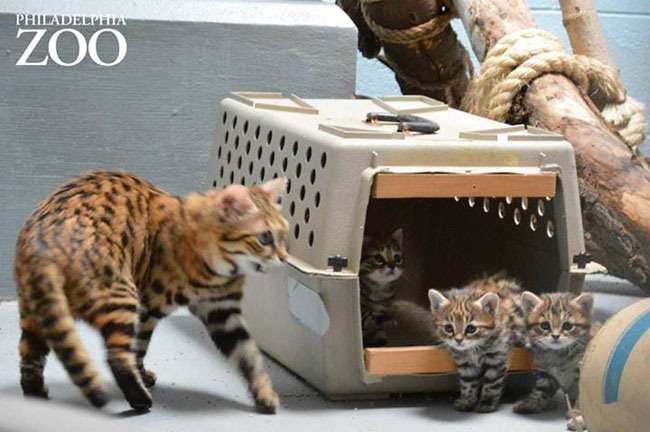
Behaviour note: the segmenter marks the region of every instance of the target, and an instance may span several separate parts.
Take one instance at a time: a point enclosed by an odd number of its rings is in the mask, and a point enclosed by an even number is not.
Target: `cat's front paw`
[[[454,408],[458,411],[464,412],[473,411],[476,404],[476,402],[471,400],[460,397],[460,398],[456,399],[454,403]]]
[[[275,391],[269,387],[262,390],[255,395],[255,401],[256,405],[261,412],[268,414],[275,414],[277,410],[279,403],[279,397]]]
[[[544,410],[544,405],[540,401],[528,398],[517,401],[513,407],[513,411],[520,414],[525,414],[538,413]]]
[[[156,377],[155,373],[154,373],[146,369],[141,371],[141,373],[142,379],[146,387],[152,387],[155,385],[157,377]]]
[[[482,401],[476,406],[475,411],[479,413],[490,413],[496,411],[498,407],[498,403],[488,402]]]

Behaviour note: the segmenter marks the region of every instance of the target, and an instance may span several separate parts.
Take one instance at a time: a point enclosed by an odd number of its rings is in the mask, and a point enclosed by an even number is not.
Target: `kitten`
[[[457,366],[460,379],[460,397],[455,401],[454,408],[460,411],[474,411],[486,413],[496,410],[503,391],[505,377],[512,347],[520,342],[523,329],[523,314],[519,305],[520,287],[516,281],[506,278],[500,273],[475,280],[461,289],[451,289],[444,294],[433,289],[428,292],[434,319],[436,337],[441,340],[442,346],[449,351]]]
[[[594,300],[590,294],[575,296],[565,293],[542,294],[541,297],[527,291],[522,294],[521,301],[526,321],[525,339],[528,349],[533,353],[534,363],[537,370],[535,386],[532,392],[514,405],[513,410],[518,413],[535,413],[544,410],[558,389],[562,389],[567,395],[573,407],[578,399],[579,373],[580,363],[591,336],[591,314]]]
[[[403,261],[402,250],[402,228],[393,232],[390,236],[382,237],[365,236],[359,273],[360,277],[360,293],[363,343],[365,347],[377,347],[387,345],[387,333],[395,328],[395,322],[388,313],[390,306],[394,300],[395,294],[394,282],[401,277]]]
[[[75,331],[74,318],[81,318],[100,331],[104,339],[110,368],[127,401],[135,410],[147,410],[153,404],[148,388],[155,383],[155,375],[144,368],[143,360],[156,324],[178,307],[185,305],[204,323],[217,348],[237,365],[246,379],[257,406],[268,412],[276,411],[278,398],[263,367],[261,355],[246,329],[240,306],[245,274],[259,270],[267,263],[279,262],[287,257],[284,240],[288,225],[275,202],[286,180],[277,179],[249,188],[237,185],[191,194],[183,198],[171,196],[138,177],[121,172],[94,171],[82,175],[62,185],[39,205],[22,227],[17,242],[14,274],[17,285],[22,334],[19,346],[22,390],[27,395],[47,397],[48,393],[43,380],[43,370],[48,352],[52,348],[74,382],[94,406],[102,406],[108,401],[101,379]]]

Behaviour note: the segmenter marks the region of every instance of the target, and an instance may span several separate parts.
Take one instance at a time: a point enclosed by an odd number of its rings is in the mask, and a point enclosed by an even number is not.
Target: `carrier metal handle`
[[[432,121],[422,117],[412,115],[370,112],[366,115],[366,122],[371,123],[381,122],[394,123],[398,124],[398,132],[418,132],[426,134],[432,134],[439,130],[439,125]]]

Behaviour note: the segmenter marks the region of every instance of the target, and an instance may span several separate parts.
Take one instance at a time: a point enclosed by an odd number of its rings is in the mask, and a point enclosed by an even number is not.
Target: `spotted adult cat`
[[[594,300],[590,294],[583,294],[576,296],[566,293],[552,293],[539,296],[527,291],[522,294],[521,302],[526,316],[526,346],[533,353],[534,363],[537,371],[534,389],[527,397],[517,402],[512,409],[519,413],[536,413],[544,410],[558,389],[562,389],[568,396],[572,406],[575,406],[578,396],[580,363],[591,336],[591,314]]]
[[[520,343],[523,326],[523,313],[519,305],[520,287],[516,281],[505,277],[502,273],[480,278],[459,289],[453,289],[443,293],[433,289],[428,292],[434,319],[436,337],[442,342],[442,346],[449,351],[457,366],[460,380],[460,396],[454,403],[455,410],[464,411],[491,412],[497,409],[503,390],[505,377],[512,347]]]
[[[278,404],[278,398],[264,369],[259,351],[246,329],[240,307],[245,273],[259,270],[264,263],[282,260],[286,257],[284,239],[288,226],[274,201],[285,183],[283,178],[248,188],[234,184],[222,190],[213,189],[181,198],[170,195],[135,176],[121,172],[94,171],[82,175],[62,185],[39,205],[22,227],[16,247],[15,271],[21,320],[20,357],[21,384],[25,395],[48,397],[42,376],[46,356],[52,348],[74,382],[94,406],[103,406],[107,401],[100,376],[90,360],[75,330],[74,318],[82,318],[101,332],[105,342],[109,364],[117,383],[130,405],[137,410],[147,410],[153,403],[147,387],[155,384],[155,375],[144,368],[143,360],[156,324],[179,306],[186,305],[205,325],[217,348],[237,365],[245,377],[257,405],[267,412],[274,412]]]
[[[401,277],[403,261],[402,252],[402,231],[401,227],[388,236],[365,236],[360,267],[360,289],[363,344],[367,347],[377,347],[387,345],[387,333],[394,329],[396,325],[395,321],[390,315],[389,310],[395,298],[395,291],[394,282]]]

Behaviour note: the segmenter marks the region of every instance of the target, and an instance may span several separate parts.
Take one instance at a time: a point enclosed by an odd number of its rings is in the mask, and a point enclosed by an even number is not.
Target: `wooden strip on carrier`
[[[443,174],[425,173],[417,174],[379,173],[375,177],[371,193],[373,198],[432,198],[467,197],[554,197],[556,193],[556,173],[524,174]]]
[[[415,346],[411,347],[365,348],[365,364],[367,373],[374,375],[395,375],[418,374],[453,373],[457,371],[455,364],[448,352],[443,349],[430,346]],[[512,350],[509,368],[509,372],[533,371],[533,366],[532,358],[529,353],[519,347]]]

